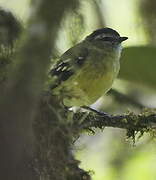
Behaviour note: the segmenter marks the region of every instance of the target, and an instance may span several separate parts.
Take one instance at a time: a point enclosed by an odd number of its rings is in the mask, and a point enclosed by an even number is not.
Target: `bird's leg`
[[[110,116],[108,113],[102,112],[92,108],[88,106],[82,106],[82,108],[90,111],[95,113],[99,115],[106,116]]]
[[[68,107],[64,104],[62,100],[61,99],[60,104],[66,113],[67,112],[68,112],[70,108],[71,107]]]

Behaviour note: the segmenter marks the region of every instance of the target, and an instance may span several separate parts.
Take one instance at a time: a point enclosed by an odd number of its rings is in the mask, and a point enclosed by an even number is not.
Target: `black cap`
[[[118,32],[110,28],[102,28],[100,29],[99,29],[95,31],[88,36],[87,35],[87,39],[91,40],[95,38],[97,36],[101,34],[110,34],[116,36],[120,36]]]
[[[113,37],[114,37],[116,38],[112,40],[114,40],[117,41],[121,43],[121,42],[126,40],[129,38],[127,37],[120,37],[120,34],[116,31],[110,28],[100,28],[102,29],[98,29],[92,33],[88,36],[85,38],[90,41],[91,41],[95,39],[100,35],[105,34],[107,37],[107,35]],[[103,40],[103,37],[100,39]],[[110,42],[112,39],[112,38],[111,37]]]

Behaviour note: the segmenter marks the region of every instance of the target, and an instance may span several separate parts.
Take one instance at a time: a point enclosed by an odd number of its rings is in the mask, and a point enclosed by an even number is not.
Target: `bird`
[[[120,68],[120,59],[122,48],[121,43],[129,38],[127,37],[121,37],[119,33],[115,30],[111,28],[106,27],[104,28],[98,29],[94,31],[83,40],[66,51],[52,67],[49,73],[52,78],[50,89],[53,95],[58,96],[61,102],[67,107],[88,107],[94,103],[103,95],[107,93],[111,89],[113,82],[117,76]]]

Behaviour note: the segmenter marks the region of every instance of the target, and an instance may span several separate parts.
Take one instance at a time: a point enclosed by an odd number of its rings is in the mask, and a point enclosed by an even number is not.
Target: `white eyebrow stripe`
[[[96,39],[100,39],[106,37],[106,34],[101,34],[99,35],[98,35],[94,38]]]
[[[105,37],[114,37],[114,38],[116,37],[110,34],[106,34],[102,33],[104,34],[100,34],[95,37],[95,39],[101,39]]]

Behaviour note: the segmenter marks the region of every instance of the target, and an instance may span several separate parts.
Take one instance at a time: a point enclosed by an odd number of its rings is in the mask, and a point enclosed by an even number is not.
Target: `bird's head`
[[[95,31],[88,36],[87,35],[86,40],[97,45],[100,44],[98,45],[110,46],[114,46],[112,47],[119,45],[124,41],[128,39],[128,37],[121,37],[119,33],[116,31],[110,28],[101,28],[103,29],[99,29]]]

